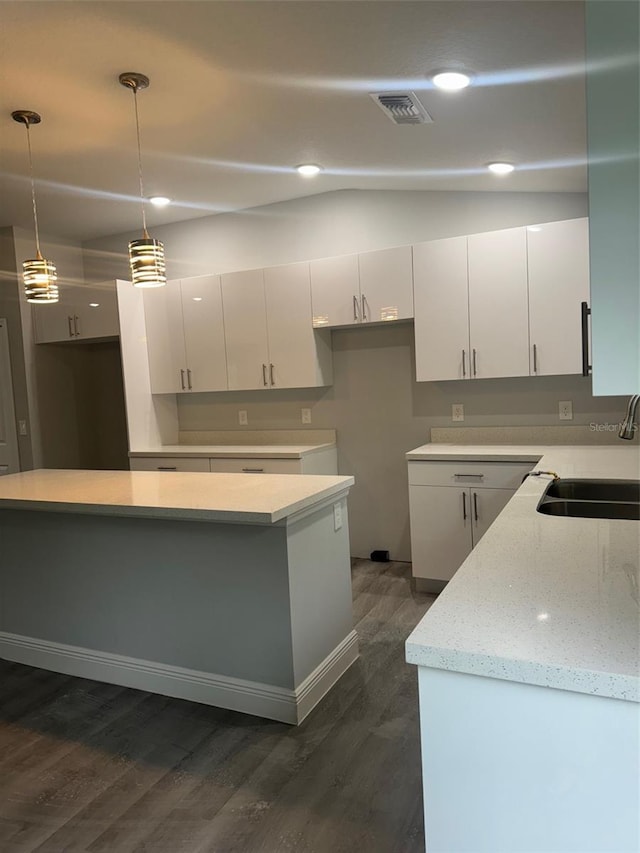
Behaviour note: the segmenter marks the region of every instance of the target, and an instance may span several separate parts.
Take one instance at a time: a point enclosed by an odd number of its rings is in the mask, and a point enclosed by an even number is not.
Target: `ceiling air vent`
[[[371,93],[370,96],[394,123],[400,125],[413,125],[431,123],[432,119],[418,99],[414,92],[387,92],[385,93]]]

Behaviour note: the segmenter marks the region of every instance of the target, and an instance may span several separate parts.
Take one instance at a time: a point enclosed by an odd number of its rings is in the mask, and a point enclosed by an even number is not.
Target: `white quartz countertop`
[[[298,459],[321,450],[335,447],[335,441],[326,443],[306,445],[302,444],[280,445],[187,445],[183,444],[171,445],[164,445],[143,450],[129,451],[129,457],[174,457],[197,458],[207,457],[216,458],[266,458],[285,459],[289,458]]]
[[[206,473],[61,470],[45,469],[0,477],[0,509],[21,509],[43,511],[255,524],[272,524],[345,492],[355,481],[349,476],[265,474],[255,477],[242,474]]]
[[[413,664],[627,700],[640,701],[640,521],[558,517],[539,514],[535,508],[550,478],[536,476],[525,481],[410,636],[406,645],[406,659]],[[451,447],[444,445],[427,445],[407,455],[409,459],[491,459],[511,461],[541,457],[535,468],[554,470],[564,478],[640,479],[640,449],[636,447],[552,447],[531,449],[508,447]]]
[[[406,453],[406,458],[410,461],[470,461],[535,462],[552,448],[542,446],[514,445],[466,445],[444,444],[426,444]]]

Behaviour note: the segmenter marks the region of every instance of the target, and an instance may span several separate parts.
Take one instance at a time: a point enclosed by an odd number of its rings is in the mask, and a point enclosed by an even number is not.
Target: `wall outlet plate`
[[[311,424],[311,408],[301,408],[301,422],[304,424]]]
[[[238,413],[238,421],[240,425],[247,425],[248,423],[247,411],[245,410],[239,410]]]
[[[464,421],[464,408],[463,404],[452,404],[452,422],[460,422]]]
[[[342,507],[340,503],[334,503],[333,507],[334,519],[334,531],[337,531],[342,528]]]
[[[559,420],[573,420],[573,412],[572,401],[559,401]]]
[[[27,427],[26,420],[20,420],[18,421],[19,429],[19,435],[22,436],[27,436]]]

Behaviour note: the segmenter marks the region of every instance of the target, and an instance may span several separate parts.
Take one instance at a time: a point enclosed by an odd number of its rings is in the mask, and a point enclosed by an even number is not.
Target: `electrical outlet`
[[[333,507],[334,519],[334,531],[337,531],[342,528],[342,507],[340,503],[334,503]]]
[[[464,408],[463,404],[452,404],[452,422],[460,422],[464,421]]]
[[[573,412],[572,401],[559,401],[559,420],[573,420]]]
[[[303,424],[311,424],[311,408],[301,408],[301,420]]]
[[[247,411],[245,410],[239,410],[238,413],[238,421],[240,425],[247,425],[248,423]]]
[[[27,436],[27,427],[26,420],[20,420],[18,421],[19,429],[19,435],[22,436]]]

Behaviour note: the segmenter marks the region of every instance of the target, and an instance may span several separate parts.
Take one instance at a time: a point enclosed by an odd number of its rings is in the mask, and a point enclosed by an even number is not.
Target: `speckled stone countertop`
[[[349,476],[266,474],[256,477],[219,473],[154,472],[61,470],[45,469],[0,477],[0,509],[18,509],[42,511],[252,524],[272,524],[348,490],[355,480]]]
[[[640,702],[640,521],[556,517],[540,514],[535,509],[549,478],[527,478],[407,640],[406,659],[412,664],[632,701]],[[564,477],[640,479],[640,449],[635,446],[528,448],[534,457],[542,455],[535,468],[554,470]],[[524,448],[427,445],[408,455],[408,459],[527,460],[532,456],[517,456]]]

